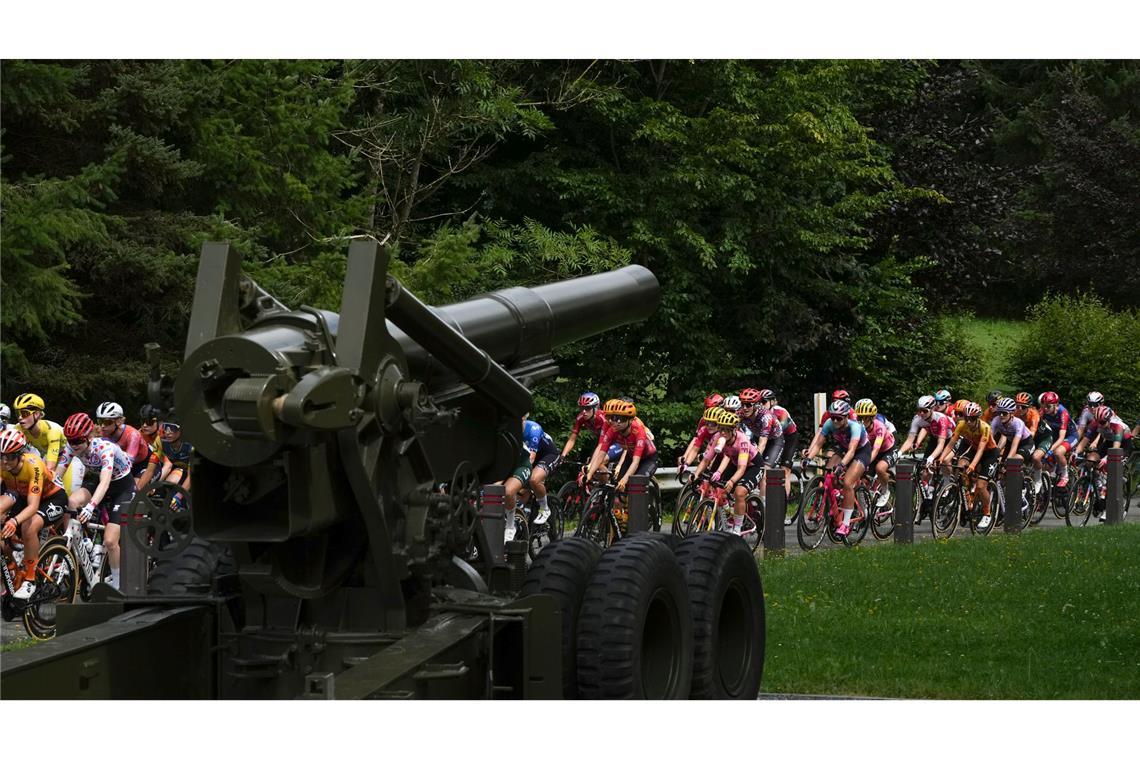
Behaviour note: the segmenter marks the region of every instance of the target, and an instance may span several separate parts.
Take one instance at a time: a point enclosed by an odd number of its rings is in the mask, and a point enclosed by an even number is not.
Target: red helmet
[[[752,388],[745,388],[739,393],[739,397],[742,403],[749,404],[755,404],[761,400],[761,393],[759,390]]]
[[[1057,393],[1050,391],[1045,391],[1039,398],[1040,404],[1054,404],[1059,403],[1059,397]]]
[[[14,454],[24,449],[27,444],[26,438],[21,430],[17,428],[4,429],[0,434],[0,453],[7,455]]]
[[[832,393],[831,398],[834,400],[845,400],[845,401],[850,399],[850,394],[844,389],[837,389]]]
[[[65,423],[63,431],[66,438],[73,439],[84,438],[93,430],[94,425],[90,417],[86,413],[80,412],[69,416]]]
[[[705,398],[705,408],[711,408],[715,406],[720,406],[723,402],[723,396],[717,393],[714,393]]]
[[[1112,409],[1106,405],[1102,405],[1096,409],[1095,416],[1097,422],[1103,424],[1108,423],[1114,414]]]

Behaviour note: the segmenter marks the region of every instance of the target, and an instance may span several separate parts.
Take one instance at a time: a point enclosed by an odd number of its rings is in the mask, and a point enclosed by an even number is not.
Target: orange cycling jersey
[[[1024,412],[1020,410],[1015,411],[1015,416],[1021,418],[1031,434],[1036,435],[1037,430],[1040,422],[1040,414],[1036,409],[1028,408]]]
[[[991,449],[996,447],[996,443],[993,438],[991,427],[987,422],[979,422],[977,429],[972,431],[964,420],[958,422],[954,430],[953,435],[966,440],[975,451],[979,446],[984,444],[984,448]]]
[[[26,498],[31,495],[39,494],[43,498],[50,497],[62,489],[46,471],[46,466],[42,458],[33,452],[24,451],[21,464],[17,472],[13,474],[6,468],[0,469],[0,475],[5,489],[13,491]]]

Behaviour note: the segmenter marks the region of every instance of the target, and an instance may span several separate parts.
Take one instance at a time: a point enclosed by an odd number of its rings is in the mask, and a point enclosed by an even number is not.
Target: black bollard
[[[1015,534],[1020,533],[1022,520],[1021,514],[1023,478],[1023,459],[1008,459],[1006,462],[1004,480],[1002,486],[1005,499],[1004,516],[1004,531],[1008,534]]]
[[[765,476],[765,486],[763,546],[766,553],[780,555],[785,553],[785,529],[784,522],[786,514],[785,472],[781,467],[767,469]]]
[[[1124,469],[1123,450],[1119,448],[1110,448],[1107,453],[1106,519],[1107,524],[1113,525],[1122,523],[1124,516]]]
[[[479,516],[481,525],[489,547],[491,556],[496,564],[501,564],[504,551],[504,533],[506,516],[504,512],[505,488],[501,485],[488,485],[483,488]]]
[[[916,467],[915,462],[905,462],[899,461],[896,466],[894,532],[895,543],[909,544],[913,543],[914,530],[913,513],[913,498],[915,485],[914,478]]]
[[[628,526],[626,531],[630,534],[649,531],[648,506],[648,477],[644,476],[634,475],[629,478],[626,488],[628,500]]]

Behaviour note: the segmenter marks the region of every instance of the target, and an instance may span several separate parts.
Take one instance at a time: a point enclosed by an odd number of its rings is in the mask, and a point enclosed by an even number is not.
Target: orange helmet
[[[761,400],[761,393],[758,389],[750,388],[746,388],[739,392],[739,397],[742,403],[747,404],[755,404]]]
[[[1017,404],[1022,405],[1028,406],[1031,402],[1031,397],[1029,393],[1025,392],[1021,392],[1016,395],[1015,400]]]
[[[954,409],[958,415],[964,415],[967,407],[971,402],[967,399],[962,398],[955,402]]]
[[[636,407],[633,403],[619,399],[609,399],[604,406],[603,411],[606,416],[617,416],[634,417],[637,413]]]

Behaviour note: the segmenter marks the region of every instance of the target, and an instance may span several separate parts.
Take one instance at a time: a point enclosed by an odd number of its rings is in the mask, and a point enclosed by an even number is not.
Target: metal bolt
[[[208,379],[217,378],[221,373],[221,367],[219,362],[215,359],[209,359],[204,361],[199,365],[198,369],[200,376],[204,379]]]
[[[348,413],[348,418],[354,423],[358,422],[363,416],[363,411],[358,408],[353,408]]]

